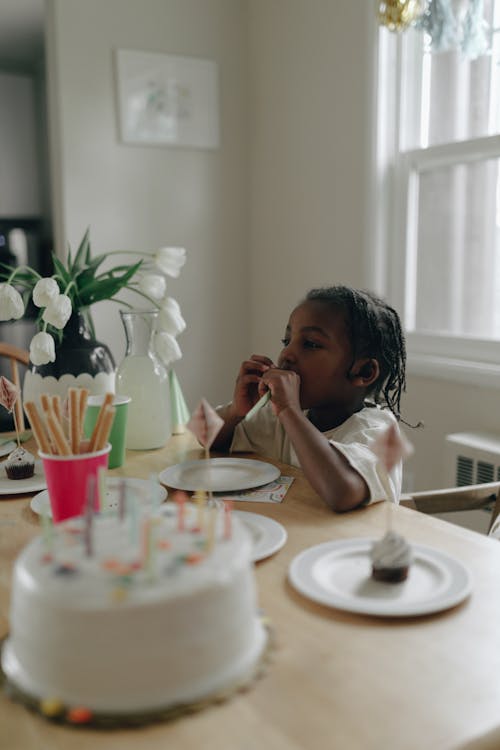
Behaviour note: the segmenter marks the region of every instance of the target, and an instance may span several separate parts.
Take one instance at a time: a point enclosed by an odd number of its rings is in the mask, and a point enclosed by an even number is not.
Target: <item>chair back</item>
[[[416,492],[402,496],[400,504],[424,513],[435,514],[483,509],[491,509],[492,512],[488,528],[488,534],[500,512],[500,481],[458,487]]]
[[[19,363],[25,366],[29,366],[29,352],[9,343],[0,342],[0,357],[8,358],[10,365],[11,381],[18,387],[21,393],[21,387],[19,371]],[[21,396],[19,397],[14,406],[14,415],[18,430],[21,432],[25,429],[25,422]]]

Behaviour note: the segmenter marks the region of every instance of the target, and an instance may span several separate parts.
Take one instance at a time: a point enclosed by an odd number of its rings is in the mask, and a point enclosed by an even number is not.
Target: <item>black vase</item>
[[[38,366],[32,365],[26,374],[23,389],[24,401],[37,400],[41,393],[58,394],[65,399],[69,387],[86,387],[91,395],[114,391],[115,365],[112,355],[108,347],[94,338],[89,314],[84,311],[74,311],[64,329],[61,342],[56,342],[55,351],[56,357],[54,362]]]

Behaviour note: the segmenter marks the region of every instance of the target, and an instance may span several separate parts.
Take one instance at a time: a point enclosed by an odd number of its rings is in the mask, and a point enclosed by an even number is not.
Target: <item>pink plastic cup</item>
[[[81,515],[86,505],[89,477],[93,476],[95,480],[94,509],[99,511],[98,480],[98,472],[100,468],[107,469],[108,465],[108,456],[112,446],[108,443],[102,450],[91,453],[85,453],[67,456],[61,455],[52,455],[40,452],[46,480],[52,513],[53,521],[57,523],[71,517]]]

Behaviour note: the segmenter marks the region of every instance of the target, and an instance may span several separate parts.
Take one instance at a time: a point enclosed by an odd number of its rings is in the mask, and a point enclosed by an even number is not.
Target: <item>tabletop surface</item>
[[[323,504],[299,470],[281,464],[282,473],[295,478],[282,504],[237,502],[237,509],[263,514],[279,521],[289,533],[286,545],[273,556],[255,565],[260,605],[270,620],[276,643],[266,673],[247,690],[224,703],[174,721],[131,730],[98,731],[54,725],[0,694],[0,747],[12,750],[114,749],[154,750],[167,747],[190,750],[290,750],[323,748],[405,750],[428,748],[451,749],[500,723],[500,598],[499,594],[500,544],[492,539],[405,508],[393,508],[393,525],[412,543],[426,545],[453,556],[469,567],[473,581],[472,593],[462,604],[441,613],[417,617],[389,618],[359,615],[317,604],[297,592],[287,581],[289,564],[300,551],[323,542],[384,535],[387,522],[386,504],[378,504],[337,516]],[[31,496],[0,496],[0,639],[7,634],[12,566],[22,547],[40,531],[39,518],[30,509]],[[164,449],[146,452],[128,451],[125,465],[109,475],[148,478],[175,463],[203,456],[189,435],[174,436]]]

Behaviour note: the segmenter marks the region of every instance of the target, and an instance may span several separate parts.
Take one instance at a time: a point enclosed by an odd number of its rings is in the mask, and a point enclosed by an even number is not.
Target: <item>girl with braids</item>
[[[283,347],[276,364],[266,356],[255,354],[241,364],[231,404],[216,409],[225,422],[213,444],[213,449],[256,452],[282,462],[301,466],[312,487],[333,510],[342,512],[370,502],[387,499],[393,502],[399,502],[402,470],[400,461],[389,474],[389,485],[380,474],[381,468],[371,446],[375,439],[400,420],[400,399],[405,387],[405,342],[398,314],[383,301],[370,293],[341,286],[311,290],[303,301],[292,311],[282,343]],[[270,391],[270,401],[249,419],[245,417],[265,391]]]

